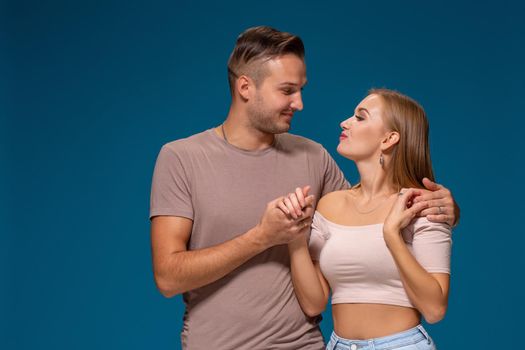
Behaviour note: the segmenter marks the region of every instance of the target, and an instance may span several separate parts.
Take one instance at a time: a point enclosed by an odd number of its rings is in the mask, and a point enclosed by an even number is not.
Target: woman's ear
[[[384,139],[382,140],[381,145],[381,149],[382,151],[386,151],[390,149],[396,145],[399,141],[400,137],[399,133],[395,131],[392,131],[387,133]]]

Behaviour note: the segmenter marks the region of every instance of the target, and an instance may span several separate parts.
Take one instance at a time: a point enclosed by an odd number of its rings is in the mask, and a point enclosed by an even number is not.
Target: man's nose
[[[303,105],[302,96],[300,92],[293,97],[294,98],[292,102],[291,107],[293,110],[301,111],[303,109]]]

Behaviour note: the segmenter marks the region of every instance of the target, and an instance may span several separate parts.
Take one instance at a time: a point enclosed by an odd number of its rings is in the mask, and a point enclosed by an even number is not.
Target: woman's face
[[[340,142],[337,148],[338,153],[347,158],[356,161],[374,159],[379,162],[381,141],[387,136],[387,130],[383,121],[383,116],[384,104],[380,96],[372,94],[363,99],[356,108],[353,116],[343,121],[340,125],[343,130],[340,136]]]

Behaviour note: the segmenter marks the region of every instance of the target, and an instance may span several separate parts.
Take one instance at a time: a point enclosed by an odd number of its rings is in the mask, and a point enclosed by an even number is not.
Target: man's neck
[[[252,127],[246,119],[246,117],[230,111],[224,123],[215,130],[218,135],[224,138],[226,142],[238,148],[249,151],[261,150],[270,147],[273,143],[275,138],[275,134],[265,133]]]

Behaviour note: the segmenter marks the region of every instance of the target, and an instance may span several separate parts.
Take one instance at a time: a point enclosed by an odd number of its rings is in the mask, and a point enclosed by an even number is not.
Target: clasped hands
[[[314,195],[308,195],[311,186],[306,186],[302,188],[296,188],[295,192],[291,193],[286,196],[280,197],[267,204],[266,209],[257,227],[264,244],[268,247],[281,244],[287,244],[301,237],[307,232],[311,224],[314,211]]]

